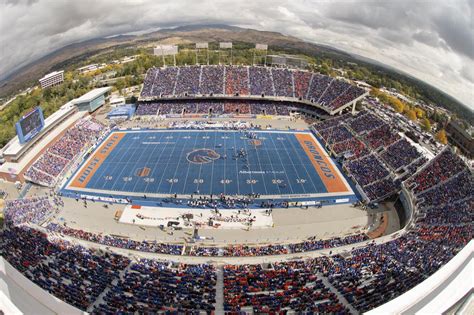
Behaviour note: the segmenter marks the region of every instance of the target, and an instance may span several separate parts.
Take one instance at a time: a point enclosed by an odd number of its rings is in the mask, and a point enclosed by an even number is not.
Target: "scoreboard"
[[[44,126],[44,118],[43,113],[40,107],[37,107],[22,117],[16,124],[16,129],[20,144],[26,143],[39,133]]]

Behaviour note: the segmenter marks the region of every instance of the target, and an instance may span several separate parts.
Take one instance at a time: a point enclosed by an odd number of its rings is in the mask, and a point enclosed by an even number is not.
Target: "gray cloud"
[[[438,87],[473,107],[474,103],[471,91],[474,87],[472,76],[474,67],[474,33],[472,19],[473,0],[440,1],[436,0],[409,0],[389,1],[367,0],[307,0],[295,1],[273,0],[247,1],[223,0],[182,1],[156,0],[84,0],[78,1],[56,0],[0,0],[0,77],[4,77],[20,67],[68,44],[88,39],[157,28],[200,23],[221,23],[271,31],[276,31],[312,42],[330,45],[374,59],[407,72]]]

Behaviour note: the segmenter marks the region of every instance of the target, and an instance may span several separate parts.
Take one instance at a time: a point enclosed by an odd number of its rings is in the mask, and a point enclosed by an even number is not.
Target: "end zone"
[[[343,192],[348,193],[352,193],[352,190],[350,186],[344,178],[320,144],[316,142],[313,135],[308,133],[297,133],[295,136],[311,161],[321,180],[329,193],[338,193]]]

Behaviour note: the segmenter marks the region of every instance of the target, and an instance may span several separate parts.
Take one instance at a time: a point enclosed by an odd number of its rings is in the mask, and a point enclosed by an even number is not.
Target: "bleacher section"
[[[155,68],[149,69],[146,76],[140,99],[150,101],[159,98],[187,97],[199,95],[208,97],[218,95],[228,97],[260,97],[264,96],[269,99],[284,97],[314,105],[328,112],[334,112],[363,95],[366,91],[343,81],[319,74],[298,70],[293,70],[277,68],[249,66],[194,66]]]
[[[160,311],[172,313],[212,312],[219,306],[228,312],[281,313],[291,312],[302,313],[307,312],[330,313],[366,312],[406,292],[431,276],[442,266],[448,263],[473,237],[473,177],[469,168],[448,148],[402,184],[406,189],[403,194],[415,203],[412,222],[405,231],[394,237],[377,243],[371,242],[350,250],[345,255],[337,254],[305,259],[294,257],[289,261],[258,264],[227,264],[221,270],[212,264],[180,264],[166,260],[134,259],[105,250],[90,249],[66,240],[59,234],[47,235],[35,228],[34,223],[39,222],[49,213],[47,199],[33,199],[8,203],[6,229],[0,233],[2,256],[21,273],[40,287],[83,311],[94,313],[155,313]],[[363,241],[366,236],[356,236],[330,241],[312,241],[284,246],[263,247],[257,250],[253,247],[232,249],[230,255],[241,256],[276,255],[331,247]],[[219,272],[221,277],[223,301],[218,299]],[[217,256],[221,250],[212,250],[201,252],[206,256]],[[372,191],[375,181],[366,187]],[[391,182],[378,182],[381,187]],[[441,175],[441,180],[429,180]],[[27,207],[28,202],[37,206]],[[122,247],[128,248],[125,240]],[[34,226],[25,226],[29,222]],[[421,184],[426,179],[427,185]]]
[[[57,181],[59,176],[65,169],[85,148],[87,144],[92,145],[102,135],[106,128],[102,123],[94,119],[89,119],[85,118],[78,121],[72,128],[68,130],[42,154],[26,172],[24,176],[28,180],[40,185],[52,187]]]
[[[387,198],[399,191],[401,182],[424,165],[428,160],[406,139],[401,137],[399,133],[391,126],[375,115],[367,111],[362,111],[355,115],[345,114],[313,125],[315,133],[322,139],[324,143],[336,157],[344,159],[343,167],[360,187],[369,201],[377,201]]]

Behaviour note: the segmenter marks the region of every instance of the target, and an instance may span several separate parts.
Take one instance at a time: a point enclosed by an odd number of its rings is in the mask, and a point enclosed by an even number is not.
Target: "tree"
[[[444,129],[442,129],[438,131],[435,136],[438,141],[443,144],[447,144],[447,142],[448,142],[446,133]]]
[[[417,119],[416,111],[414,110],[409,110],[406,112],[406,116],[409,120],[413,121],[416,121]]]
[[[417,107],[414,109],[416,112],[416,114],[417,118],[421,118],[425,117],[425,113],[421,108]]]
[[[430,119],[424,118],[421,123],[421,126],[424,131],[429,132],[431,131],[431,124],[429,120]]]

